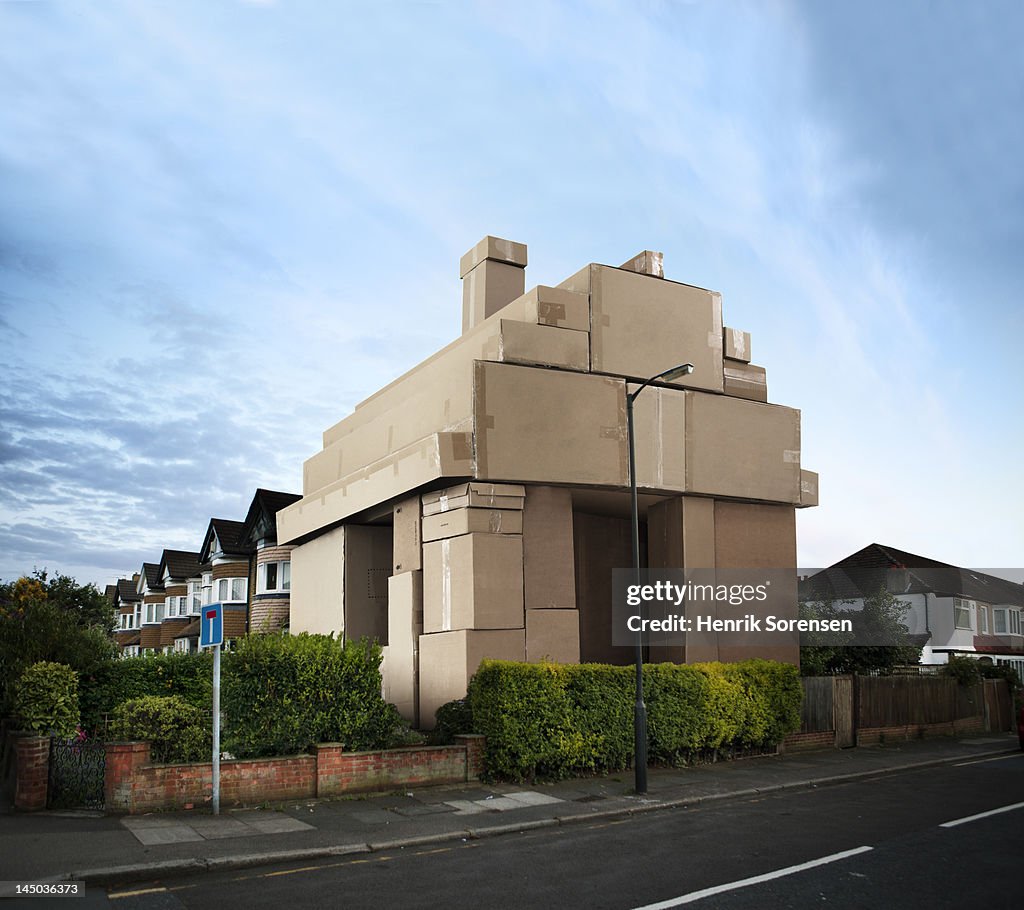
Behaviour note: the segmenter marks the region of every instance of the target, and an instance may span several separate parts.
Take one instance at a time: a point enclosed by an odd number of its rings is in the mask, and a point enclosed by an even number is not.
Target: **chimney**
[[[488,235],[462,257],[460,263],[460,276],[463,281],[463,334],[525,293],[525,268],[527,264],[527,249],[526,245]]]

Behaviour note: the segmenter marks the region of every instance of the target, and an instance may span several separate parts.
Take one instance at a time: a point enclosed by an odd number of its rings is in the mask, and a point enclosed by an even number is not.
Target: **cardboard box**
[[[289,600],[290,628],[292,633],[334,634],[341,636],[344,631],[344,541],[346,528],[338,527],[293,548],[290,555],[291,567],[291,587]]]
[[[424,544],[423,551],[424,633],[443,632],[466,629],[520,629],[524,627],[522,537],[518,535],[474,533]]]
[[[564,289],[540,285],[535,287],[501,311],[501,315],[508,313],[510,317],[526,322],[584,332],[590,332],[590,313],[589,296]]]
[[[351,641],[367,638],[388,645],[388,581],[393,564],[392,529],[386,526],[349,524],[345,526],[344,545],[344,591],[345,639]]]
[[[525,287],[525,272],[523,268],[502,262],[486,259],[470,271],[463,279],[463,332],[469,331],[496,313],[512,301],[523,295]]]
[[[523,270],[527,265],[527,245],[487,235],[465,254],[460,258],[460,278],[464,278],[471,271],[486,260],[491,260],[516,266]]]
[[[755,401],[767,402],[768,398],[766,379],[766,370],[762,367],[736,361],[725,360],[723,370],[725,394]]]
[[[470,482],[425,494],[421,496],[423,515],[428,516],[460,508],[473,507],[508,509],[523,509],[526,489],[524,486],[515,484],[498,484],[482,482]]]
[[[575,664],[580,662],[579,621],[579,612],[574,609],[539,609],[526,611],[526,661],[531,662],[547,661],[562,664]]]
[[[673,381],[672,385],[721,392],[723,388],[722,363],[722,320],[721,295],[715,292],[621,269],[593,264],[558,286],[591,296],[591,370],[644,381],[662,371],[687,362],[694,364],[694,373]]]
[[[742,499],[761,500],[794,504],[800,502],[800,412],[791,408],[696,392],[686,392],[686,434],[687,492]]]
[[[476,476],[521,482],[625,485],[627,477],[628,451],[625,429],[625,385],[622,380],[585,374],[494,363],[477,363],[475,384]]]
[[[395,506],[393,512],[393,570],[395,574],[422,569],[422,542],[420,497],[416,495],[405,499]]]
[[[724,357],[733,360],[749,363],[751,359],[751,336],[749,332],[727,327],[723,329]]]
[[[475,508],[464,508],[439,513],[425,518],[423,522],[423,541],[429,542],[471,533],[512,534],[522,534],[523,526],[523,510],[510,510]]]
[[[452,700],[465,697],[469,681],[485,658],[513,661],[523,661],[525,657],[525,629],[512,630],[482,631],[465,630],[424,635],[420,637],[419,655],[420,679],[420,725],[422,729],[433,729],[436,722],[435,714],[438,707]]]
[[[422,572],[412,571],[391,576],[388,581],[388,635],[387,658],[382,668],[385,690],[385,700],[395,704],[401,714],[414,725],[418,725],[418,662],[419,638],[422,633]]]
[[[801,488],[799,506],[800,508],[815,507],[819,505],[818,492],[819,474],[812,471],[801,469],[800,476],[800,482]]]
[[[682,492],[686,490],[685,432],[686,399],[683,390],[647,386],[634,401],[634,429],[638,487],[663,492]],[[637,384],[627,384],[627,391],[632,392],[637,388]]]
[[[585,372],[590,369],[589,333],[518,321],[502,319],[499,355],[497,359],[503,362],[553,366]]]
[[[539,609],[576,610],[576,597],[574,567],[572,498],[569,489],[546,486],[530,486],[523,516],[524,576],[524,600],[527,611]],[[578,654],[578,629],[576,650]]]
[[[618,268],[659,278],[664,278],[663,253],[645,250],[624,263]]]
[[[474,475],[473,438],[471,433],[438,433],[430,436],[366,467],[352,473],[277,512],[278,541],[280,545],[298,542],[367,508],[393,499],[441,478],[456,479]]]

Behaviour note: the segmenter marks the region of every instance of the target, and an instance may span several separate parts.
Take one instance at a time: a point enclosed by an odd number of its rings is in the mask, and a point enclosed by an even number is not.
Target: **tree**
[[[890,673],[895,666],[919,663],[921,648],[911,645],[908,631],[903,620],[910,605],[890,593],[882,590],[863,600],[863,608],[857,611],[838,609],[834,601],[807,602],[800,605],[800,617],[806,619],[855,619],[856,631],[848,633],[801,632],[801,675],[808,676],[855,673]]]
[[[112,635],[113,606],[93,585],[78,585],[74,579],[58,573],[52,579],[44,569],[36,571],[11,583],[0,584],[0,715],[10,711],[13,684],[28,666],[41,661],[51,661],[67,665],[81,673],[90,674],[102,663],[117,655]]]

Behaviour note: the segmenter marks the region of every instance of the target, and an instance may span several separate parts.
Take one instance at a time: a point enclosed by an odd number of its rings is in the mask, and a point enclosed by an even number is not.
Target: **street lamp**
[[[639,522],[635,453],[635,440],[633,414],[634,401],[649,384],[659,380],[670,381],[692,373],[694,368],[690,362],[666,370],[645,381],[632,392],[626,395],[632,518],[632,538],[634,583],[640,584]],[[646,709],[643,697],[642,667],[643,663],[642,632],[639,628],[635,635],[635,652],[636,694],[634,710],[634,754],[635,790],[637,794],[645,794],[647,790],[647,730]]]

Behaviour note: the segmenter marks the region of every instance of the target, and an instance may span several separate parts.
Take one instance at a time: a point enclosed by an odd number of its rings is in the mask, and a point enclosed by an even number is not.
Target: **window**
[[[176,613],[176,597],[171,596],[166,598],[165,603],[165,608],[164,617],[173,617]]]
[[[975,607],[974,602],[959,598],[954,598],[954,612],[955,628],[969,630],[973,629],[971,618],[972,607]]]
[[[207,604],[212,603],[213,590],[212,573],[205,573],[202,577],[202,604]]]
[[[223,602],[229,600],[230,586],[230,579],[223,578],[225,579],[219,579],[217,585],[217,602]]]
[[[1008,612],[1010,634],[1019,635],[1021,634],[1021,614],[1019,610],[1011,609]]]
[[[203,584],[199,581],[190,581],[188,587],[189,592],[188,595],[189,611],[192,613],[199,613],[203,602]]]
[[[231,581],[231,600],[236,601],[242,601],[246,600],[247,592],[247,578],[233,578]]]
[[[154,623],[160,621],[160,617],[158,615],[158,605],[154,603],[147,603],[145,606],[146,623]]]
[[[270,562],[259,565],[258,573],[258,593],[281,592],[290,591],[290,561]]]
[[[993,610],[993,630],[995,634],[1008,634],[1007,610],[1004,608],[997,608]]]
[[[183,652],[188,653],[190,650],[190,643],[188,638],[179,638],[174,640],[174,652]]]
[[[142,621],[142,605],[138,603],[135,607],[134,618],[134,628],[140,628]]]
[[[984,606],[979,606],[978,611],[979,632],[984,634],[988,632],[988,608]]]

